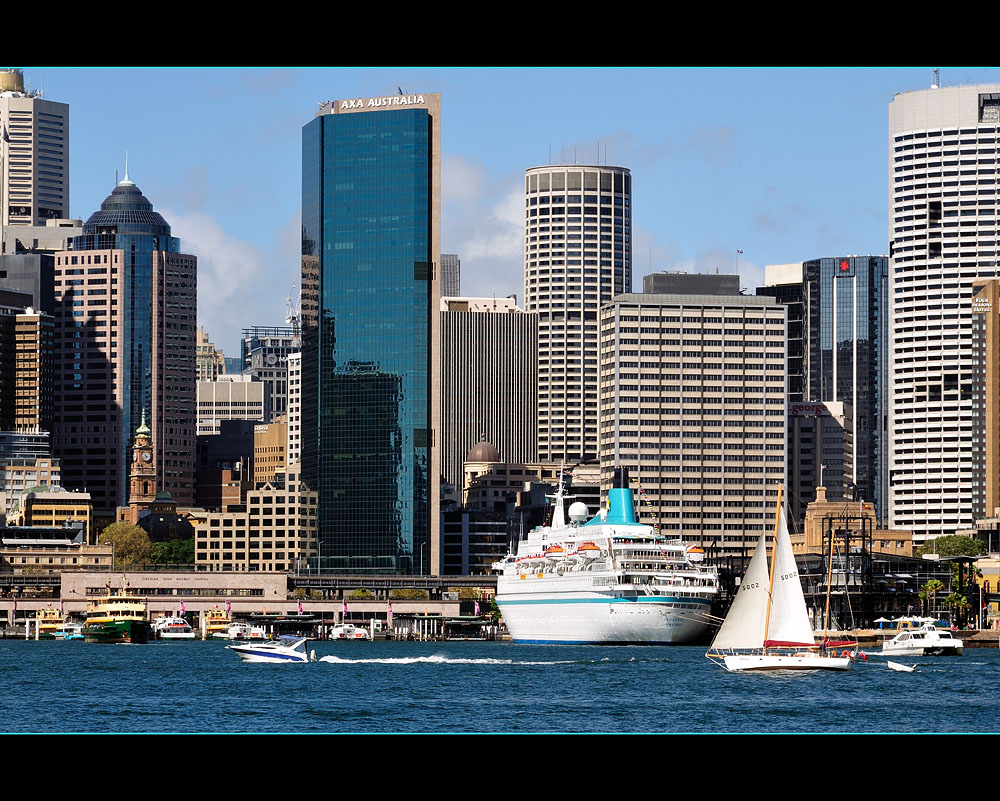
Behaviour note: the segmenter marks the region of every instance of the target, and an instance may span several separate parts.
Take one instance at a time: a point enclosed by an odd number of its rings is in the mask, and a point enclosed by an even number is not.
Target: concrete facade
[[[986,508],[984,462],[974,442],[977,413],[983,399],[973,397],[977,365],[973,346],[973,281],[999,276],[996,253],[998,197],[996,144],[1000,131],[1000,84],[929,89],[896,94],[889,107],[888,154],[891,313],[889,409],[891,527],[912,530],[914,544],[967,527],[993,511]]]
[[[538,459],[544,461],[572,463],[598,457],[598,319],[600,307],[614,296],[632,291],[631,210],[631,173],[623,167],[561,165],[527,169],[525,180],[525,207],[524,284],[525,312],[538,314]]]
[[[0,147],[0,226],[43,225],[47,219],[69,217],[69,108],[67,104],[44,100],[39,92],[26,92],[21,70],[0,70],[0,128],[4,133]]]
[[[523,313],[513,306],[493,312],[489,303],[478,304],[476,299],[450,299],[445,300],[451,310],[441,313],[442,359],[442,474],[446,482],[458,488],[462,485],[462,464],[471,448],[484,437],[498,450],[503,460],[519,463],[537,460],[536,434],[537,418],[537,316]]]
[[[220,422],[226,420],[265,421],[268,393],[268,384],[255,380],[249,375],[223,375],[212,381],[197,381],[197,432],[198,436],[219,434],[221,429]]]
[[[657,527],[662,534],[678,536],[704,547],[710,556],[734,556],[751,551],[762,528],[771,527],[777,484],[786,480],[786,308],[770,298],[750,296],[625,294],[616,297],[601,313],[600,454],[602,492],[610,487],[614,466],[628,467],[638,489],[640,521]]]

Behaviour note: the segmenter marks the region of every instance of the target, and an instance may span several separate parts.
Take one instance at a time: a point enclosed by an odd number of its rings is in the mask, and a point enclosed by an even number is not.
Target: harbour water
[[[31,642],[0,641],[4,680],[0,701],[0,725],[5,732],[899,732],[1000,732],[1000,712],[992,702],[1000,691],[1000,652],[995,648],[970,649],[961,657],[897,659],[918,666],[913,674],[892,672],[877,653],[847,673],[742,675],[726,673],[704,658],[704,648],[545,646],[498,643],[311,642],[318,657],[333,655],[337,661],[305,664],[245,664],[221,642],[155,642],[144,645],[101,645],[78,642]]]

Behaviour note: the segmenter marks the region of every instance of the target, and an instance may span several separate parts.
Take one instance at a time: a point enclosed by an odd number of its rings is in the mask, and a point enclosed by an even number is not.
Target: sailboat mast
[[[830,545],[826,599],[825,607],[824,630],[823,642],[827,642],[827,637],[829,626],[830,605],[832,585],[832,570],[834,551],[834,532],[831,528],[830,537]]]
[[[774,584],[774,575],[776,559],[779,523],[782,506],[782,500],[783,484],[779,484],[777,498],[776,514],[769,575],[768,597],[767,604],[763,642],[766,643],[769,635],[769,628],[772,604],[772,596]]]

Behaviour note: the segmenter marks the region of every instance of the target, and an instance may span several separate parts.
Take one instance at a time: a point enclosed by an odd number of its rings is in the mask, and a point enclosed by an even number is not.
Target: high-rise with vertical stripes
[[[0,226],[44,226],[46,219],[69,218],[69,108],[67,104],[46,100],[37,91],[26,92],[22,71],[14,69],[0,70]]]
[[[525,311],[538,315],[538,460],[571,463],[598,458],[599,310],[617,294],[631,291],[631,174],[625,167],[561,165],[529,168],[525,177]]]
[[[889,411],[891,527],[912,530],[915,544],[968,526],[991,510],[985,510],[984,457],[975,429],[984,401],[976,387],[977,365],[972,298],[974,280],[1000,275],[998,268],[998,141],[1000,137],[1000,84],[927,89],[896,94],[889,106],[890,301],[891,307]]]

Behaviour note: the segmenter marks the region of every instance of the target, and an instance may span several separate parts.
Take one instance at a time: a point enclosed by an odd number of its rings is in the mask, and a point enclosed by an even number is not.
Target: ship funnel
[[[636,524],[633,501],[633,494],[629,484],[628,470],[624,467],[616,467],[614,471],[612,487],[608,493],[608,508],[607,515],[604,521],[605,524]]]

